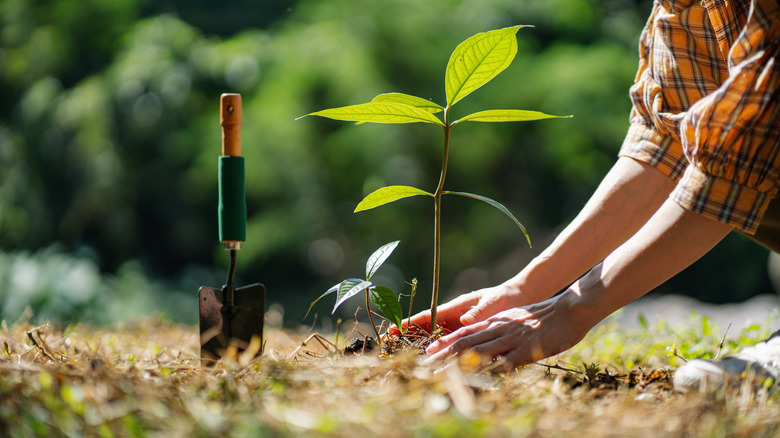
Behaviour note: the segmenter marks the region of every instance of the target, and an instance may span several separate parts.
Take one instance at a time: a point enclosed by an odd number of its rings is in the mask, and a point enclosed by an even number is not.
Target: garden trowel
[[[245,193],[245,171],[244,158],[241,154],[240,132],[242,120],[241,95],[237,94],[222,94],[220,101],[220,117],[222,128],[222,154],[219,158],[219,239],[231,256],[226,284],[220,289],[202,286],[199,293],[200,327],[201,343],[200,352],[202,363],[210,364],[232,351],[236,354],[244,352],[256,355],[262,354],[264,314],[266,294],[265,287],[259,283],[237,288],[234,284],[237,254],[246,238],[247,215]]]

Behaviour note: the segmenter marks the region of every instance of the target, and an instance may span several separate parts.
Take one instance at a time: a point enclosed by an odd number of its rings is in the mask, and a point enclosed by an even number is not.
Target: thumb
[[[481,302],[476,305],[472,307],[460,317],[460,322],[464,325],[468,325],[476,323],[484,320],[491,316],[487,311],[484,305],[483,306]]]

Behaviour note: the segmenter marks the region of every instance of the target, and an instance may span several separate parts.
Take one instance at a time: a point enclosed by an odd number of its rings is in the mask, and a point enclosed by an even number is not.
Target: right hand
[[[485,320],[465,326],[436,340],[427,347],[426,352],[431,355],[424,363],[432,364],[470,350],[484,359],[501,357],[505,359],[504,368],[508,370],[515,367],[531,363],[564,351],[581,341],[588,331],[597,321],[590,318],[591,312],[577,311],[584,308],[578,305],[583,299],[579,293],[570,290],[566,293],[540,303],[501,311]]]

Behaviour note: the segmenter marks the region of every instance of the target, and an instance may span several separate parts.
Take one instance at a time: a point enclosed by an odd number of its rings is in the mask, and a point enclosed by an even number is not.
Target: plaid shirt
[[[780,193],[780,0],[656,0],[650,17],[640,39],[640,62],[635,82],[629,91],[632,102],[631,126],[619,154],[650,164],[674,179],[678,183],[670,196],[684,208],[729,224],[748,234],[754,234],[770,200]]]

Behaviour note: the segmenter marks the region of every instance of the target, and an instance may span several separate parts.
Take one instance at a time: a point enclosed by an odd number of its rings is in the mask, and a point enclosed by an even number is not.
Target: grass
[[[0,436],[177,437],[236,436],[412,437],[599,436],[780,436],[780,396],[760,385],[745,384],[720,388],[708,393],[680,394],[671,389],[671,375],[684,358],[724,356],[769,334],[760,326],[748,327],[724,342],[724,331],[712,326],[706,318],[692,317],[693,324],[681,329],[661,324],[636,331],[620,331],[609,322],[594,330],[580,345],[560,356],[507,373],[499,373],[469,354],[437,370],[421,365],[420,356],[410,351],[380,358],[376,350],[360,355],[332,352],[314,339],[301,345],[311,334],[304,328],[298,331],[267,327],[267,347],[262,358],[235,357],[208,371],[199,368],[197,328],[150,319],[105,329],[79,325],[63,328],[17,324],[0,328]],[[337,338],[340,348],[352,342],[352,334],[342,335]],[[333,333],[322,337],[334,342]]]

